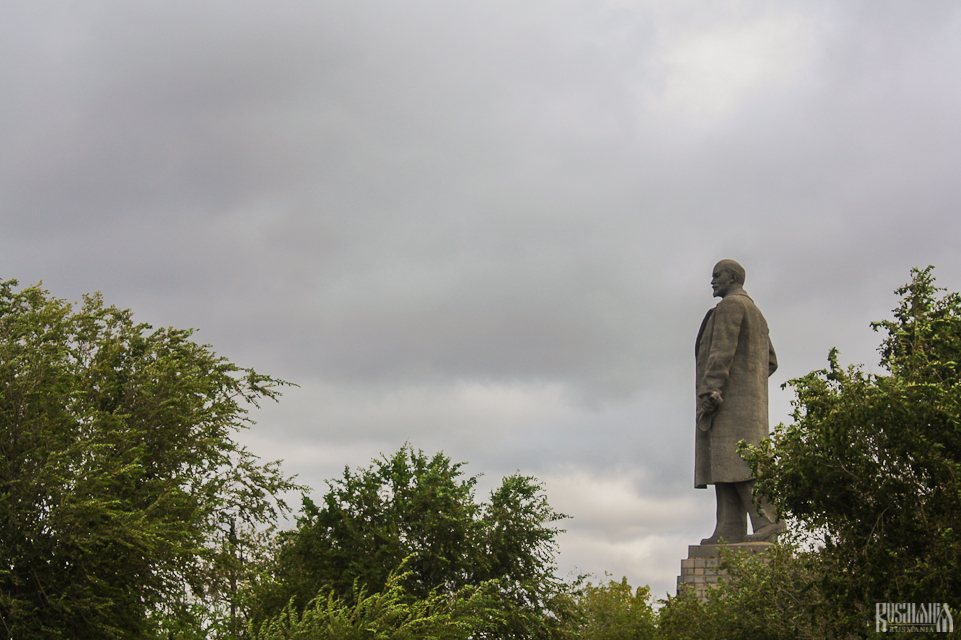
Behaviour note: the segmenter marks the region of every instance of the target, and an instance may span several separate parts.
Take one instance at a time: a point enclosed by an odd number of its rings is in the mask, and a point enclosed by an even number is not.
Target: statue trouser
[[[715,483],[717,502],[717,524],[714,534],[709,538],[702,540],[700,544],[717,544],[722,541],[728,543],[755,542],[774,542],[778,534],[785,532],[786,528],[783,523],[772,519],[774,511],[769,502],[765,498],[760,499],[760,511],[755,505],[753,498],[754,480],[734,483]],[[747,520],[750,516],[753,531],[753,535],[747,535]]]

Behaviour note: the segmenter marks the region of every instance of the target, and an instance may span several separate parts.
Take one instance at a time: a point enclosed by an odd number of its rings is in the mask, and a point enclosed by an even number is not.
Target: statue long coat
[[[711,416],[698,416],[695,455],[695,488],[705,488],[708,484],[746,481],[752,478],[748,464],[737,454],[736,445],[741,440],[756,444],[769,434],[768,413],[768,377],[777,369],[777,361],[765,319],[750,297],[742,290],[729,294],[707,313],[701,325],[696,342],[697,399],[716,390],[722,397],[721,407]]]

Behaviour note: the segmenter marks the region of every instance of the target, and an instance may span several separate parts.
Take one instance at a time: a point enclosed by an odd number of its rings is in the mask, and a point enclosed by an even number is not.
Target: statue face
[[[726,270],[721,270],[716,267],[713,272],[711,283],[714,297],[725,297],[730,291],[735,282],[735,278],[733,274]]]

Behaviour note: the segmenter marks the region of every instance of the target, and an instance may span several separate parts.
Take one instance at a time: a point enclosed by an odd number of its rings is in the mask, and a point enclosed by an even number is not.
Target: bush
[[[653,640],[656,636],[656,617],[650,603],[650,590],[648,586],[638,587],[633,592],[625,577],[619,582],[611,580],[606,584],[595,585],[588,583],[575,600],[580,619],[576,625],[576,632],[571,635],[584,640]]]
[[[720,568],[728,570],[728,576],[710,590],[704,603],[698,599],[691,588],[684,588],[676,598],[668,598],[658,613],[659,636],[665,640],[724,640],[742,638],[754,640],[783,640],[801,638],[825,638],[838,637],[833,632],[840,613],[835,605],[826,600],[816,585],[816,554],[798,551],[796,547],[785,544],[774,546],[763,555],[723,552]]]
[[[356,581],[350,602],[343,601],[331,592],[315,599],[302,611],[291,601],[279,615],[266,621],[252,631],[252,639],[260,640],[462,640],[476,636],[492,626],[497,617],[497,611],[491,607],[492,598],[488,584],[477,588],[467,588],[450,596],[434,593],[423,599],[409,599],[401,584],[407,574],[392,574],[381,592],[371,594]]]

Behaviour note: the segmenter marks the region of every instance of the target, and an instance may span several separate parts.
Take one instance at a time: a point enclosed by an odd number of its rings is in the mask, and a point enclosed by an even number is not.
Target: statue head
[[[713,269],[712,278],[712,286],[715,297],[724,297],[733,291],[741,289],[745,280],[745,270],[740,264],[733,260],[725,259],[718,262]]]

